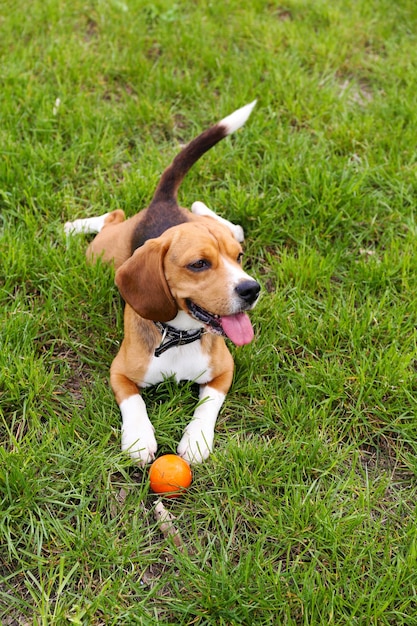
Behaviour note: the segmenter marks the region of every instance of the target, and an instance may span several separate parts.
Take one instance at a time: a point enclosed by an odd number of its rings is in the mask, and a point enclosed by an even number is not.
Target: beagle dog
[[[200,400],[177,448],[178,454],[191,463],[201,462],[208,457],[212,449],[216,419],[232,382],[234,362],[225,342],[225,336],[238,346],[249,343],[253,337],[253,329],[246,312],[254,307],[259,297],[260,285],[243,270],[241,265],[243,232],[240,227],[218,216],[201,202],[194,202],[191,212],[177,205],[177,191],[186,173],[199,158],[219,141],[242,126],[254,107],[255,101],[236,111],[192,140],[176,157],[163,174],[148,208],[127,219],[121,209],[96,217],[66,222],[65,233],[97,233],[87,249],[88,260],[101,259],[114,264],[116,271],[115,282],[125,302],[124,323],[124,340],[111,366],[110,382],[122,415],[122,449],[129,452],[132,458],[143,466],[155,458],[158,443],[140,390],[172,376],[178,381],[185,380],[197,382],[200,387]]]

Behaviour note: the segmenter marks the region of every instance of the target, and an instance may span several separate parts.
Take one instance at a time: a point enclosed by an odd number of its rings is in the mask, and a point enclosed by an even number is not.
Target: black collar
[[[203,328],[195,330],[179,330],[174,327],[161,322],[154,322],[159,331],[162,333],[162,337],[160,345],[156,348],[154,353],[156,357],[158,357],[169,348],[188,344],[193,342],[199,340],[204,332]]]

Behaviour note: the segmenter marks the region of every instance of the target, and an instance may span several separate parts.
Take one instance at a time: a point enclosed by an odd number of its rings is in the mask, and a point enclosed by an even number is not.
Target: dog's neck
[[[184,311],[180,310],[174,318],[166,323],[169,326],[179,330],[189,331],[196,330],[203,328],[203,324],[199,321],[195,319],[188,314]]]
[[[160,322],[154,322],[160,332],[161,332],[162,336],[161,342],[154,352],[155,357],[159,357],[164,352],[170,348],[185,345],[199,340],[204,332],[204,328],[200,328],[192,330],[180,330],[167,324]]]
[[[168,323],[154,322],[158,329],[162,335],[161,343],[155,350],[154,354],[157,358],[164,352],[172,347],[185,345],[199,340],[204,332],[204,328],[201,323],[191,317],[183,311],[179,311],[176,317]]]

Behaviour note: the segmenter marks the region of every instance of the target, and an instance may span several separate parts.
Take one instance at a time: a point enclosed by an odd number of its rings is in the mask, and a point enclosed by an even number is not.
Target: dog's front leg
[[[143,466],[153,461],[157,450],[157,444],[154,433],[154,428],[148,417],[146,406],[144,401],[140,394],[135,394],[126,399],[121,402],[120,407],[122,418],[122,423],[121,444],[122,450],[128,452],[133,460],[140,463]]]
[[[213,448],[214,432],[217,417],[225,398],[226,394],[209,385],[202,385],[200,388],[200,401],[194,413],[193,419],[186,428],[177,449],[178,454],[190,463],[198,463],[208,458]]]
[[[121,446],[123,451],[128,452],[133,460],[140,463],[142,466],[150,462],[155,458],[155,454],[157,450],[157,444],[154,433],[154,428],[149,419],[145,403],[135,383],[131,380],[123,373],[119,371],[117,366],[120,353],[113,362],[110,374],[110,380],[113,391],[121,412],[122,420]]]

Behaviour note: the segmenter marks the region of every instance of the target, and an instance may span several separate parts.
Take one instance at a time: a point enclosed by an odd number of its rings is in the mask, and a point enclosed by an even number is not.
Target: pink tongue
[[[251,342],[254,336],[254,332],[249,317],[244,313],[240,313],[235,315],[221,317],[220,321],[224,332],[230,340],[238,346],[242,346]]]

